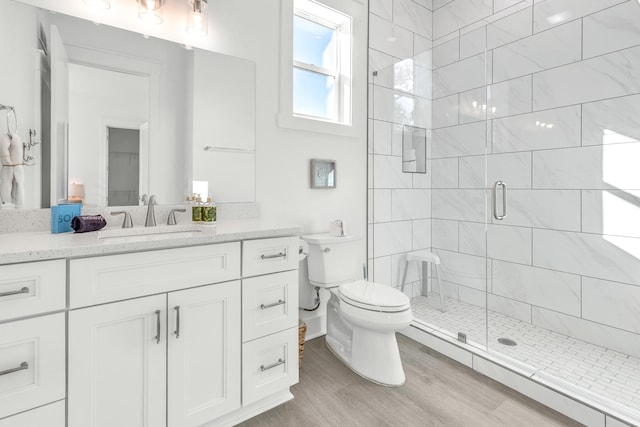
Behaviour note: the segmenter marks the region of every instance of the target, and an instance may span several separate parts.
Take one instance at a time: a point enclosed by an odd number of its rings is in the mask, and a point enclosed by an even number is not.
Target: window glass
[[[336,69],[336,30],[309,20],[295,14],[294,19],[294,31],[293,60],[332,70]]]
[[[298,114],[322,118],[330,120],[334,120],[336,115],[334,94],[335,90],[335,80],[333,77],[299,68],[294,67],[293,72],[293,111]]]

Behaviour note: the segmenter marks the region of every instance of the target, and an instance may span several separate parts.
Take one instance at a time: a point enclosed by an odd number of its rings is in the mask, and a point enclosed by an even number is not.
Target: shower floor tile
[[[640,413],[640,358],[631,356],[551,331],[510,317],[450,298],[445,298],[446,312],[441,312],[438,294],[429,294],[429,297],[419,296],[410,299],[414,318],[442,332],[455,336],[459,331],[467,334],[467,341],[482,348],[486,347],[525,364],[538,371],[585,389],[594,394],[625,406]],[[516,342],[517,346],[508,346],[497,343],[500,337],[510,338]],[[488,341],[486,335],[487,321],[489,334]]]

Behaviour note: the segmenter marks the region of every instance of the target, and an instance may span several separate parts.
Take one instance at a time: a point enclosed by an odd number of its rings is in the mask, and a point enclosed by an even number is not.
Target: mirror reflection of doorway
[[[112,127],[107,127],[108,161],[107,169],[108,177],[107,196],[108,206],[127,206],[138,205],[139,189],[140,185],[139,178],[140,136],[140,130],[136,129],[128,129]]]

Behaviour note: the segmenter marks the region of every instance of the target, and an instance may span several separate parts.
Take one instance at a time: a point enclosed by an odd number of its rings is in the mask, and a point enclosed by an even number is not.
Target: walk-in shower
[[[412,299],[415,326],[459,339],[533,378],[597,405],[604,411],[640,423],[640,199],[640,27],[640,6],[636,0],[533,1],[437,0],[422,6],[394,6],[393,14],[371,1],[370,17],[369,204],[369,272],[375,281],[401,287],[406,273],[405,291]],[[403,170],[405,126],[424,129],[426,136],[426,173]],[[443,300],[432,270],[425,267],[426,283],[419,282],[418,263],[406,263],[407,256],[422,251],[438,256]],[[402,51],[396,43],[411,41],[411,47]],[[421,21],[415,17],[424,12],[427,16]]]

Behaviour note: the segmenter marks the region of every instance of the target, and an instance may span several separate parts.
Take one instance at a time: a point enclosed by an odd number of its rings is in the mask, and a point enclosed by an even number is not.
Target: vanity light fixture
[[[111,5],[110,4],[110,0],[83,0],[83,2],[89,6],[94,9],[105,10],[110,9]]]
[[[137,0],[139,7],[139,11],[138,15],[140,19],[149,24],[157,25],[163,22],[162,14],[162,10],[166,0]]]
[[[189,34],[203,37],[208,35],[208,5],[207,0],[187,0],[188,6],[188,18],[186,30]]]

